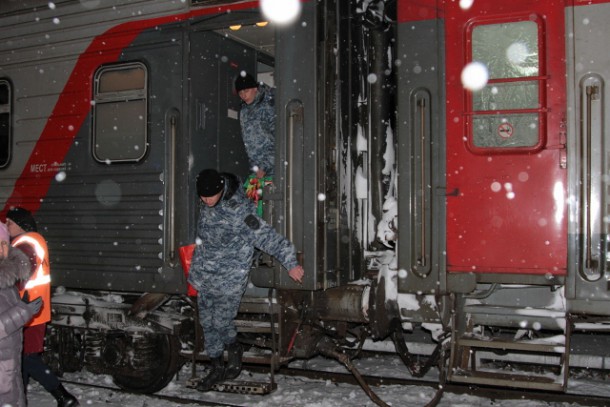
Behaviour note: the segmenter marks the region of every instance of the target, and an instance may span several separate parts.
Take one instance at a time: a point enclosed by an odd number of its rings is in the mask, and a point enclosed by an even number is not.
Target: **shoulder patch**
[[[258,219],[255,215],[250,214],[245,218],[245,222],[248,227],[254,230],[255,230],[259,229],[260,225],[260,223]]]

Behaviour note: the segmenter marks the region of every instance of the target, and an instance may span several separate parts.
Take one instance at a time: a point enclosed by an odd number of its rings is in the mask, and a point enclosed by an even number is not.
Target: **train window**
[[[524,148],[539,146],[543,115],[543,103],[540,90],[544,83],[544,79],[541,75],[539,44],[539,24],[535,21],[525,20],[498,24],[481,24],[473,27],[471,33],[471,60],[484,63],[488,70],[489,80],[484,89],[471,93],[471,143],[476,148]]]
[[[11,151],[11,90],[10,83],[4,80],[0,80],[0,168],[6,167],[10,161]]]
[[[147,145],[147,69],[142,63],[127,63],[102,67],[96,72],[94,86],[93,127],[93,154],[96,160],[103,162],[131,162],[140,160],[145,156]]]

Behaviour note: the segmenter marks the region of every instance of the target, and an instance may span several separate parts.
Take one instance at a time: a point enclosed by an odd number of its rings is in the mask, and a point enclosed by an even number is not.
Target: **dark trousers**
[[[26,391],[30,376],[38,382],[49,392],[56,390],[60,384],[59,380],[51,370],[43,361],[41,353],[35,353],[31,354],[24,354],[22,360],[22,371],[24,386]]]

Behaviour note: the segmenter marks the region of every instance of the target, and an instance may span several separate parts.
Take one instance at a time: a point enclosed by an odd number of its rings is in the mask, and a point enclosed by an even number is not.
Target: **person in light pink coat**
[[[30,262],[26,255],[10,246],[10,239],[7,227],[4,223],[0,223],[0,406],[9,405],[13,407],[25,407],[26,403],[21,370],[21,357],[23,342],[23,327],[40,309],[42,305],[42,298],[37,298],[30,302],[22,301],[15,283],[28,279],[30,274]]]

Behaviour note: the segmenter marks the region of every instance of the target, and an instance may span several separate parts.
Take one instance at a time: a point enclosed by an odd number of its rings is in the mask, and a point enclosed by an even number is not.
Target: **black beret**
[[[214,196],[218,193],[223,190],[224,186],[224,178],[214,169],[205,169],[200,172],[197,178],[197,192],[199,196],[208,197]]]

